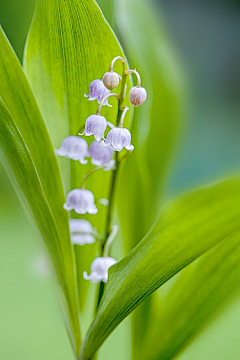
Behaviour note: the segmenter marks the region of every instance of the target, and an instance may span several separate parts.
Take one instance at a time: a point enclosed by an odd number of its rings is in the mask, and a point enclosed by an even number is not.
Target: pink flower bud
[[[136,87],[131,88],[131,89],[129,92],[129,99],[132,105],[136,106],[134,107],[138,107],[140,106],[146,101],[147,97],[147,93],[145,89],[146,88],[140,87],[134,86]]]

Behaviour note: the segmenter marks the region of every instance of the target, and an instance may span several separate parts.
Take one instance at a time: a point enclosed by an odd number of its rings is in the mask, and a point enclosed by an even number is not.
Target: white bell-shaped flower
[[[102,80],[96,79],[90,85],[89,91],[89,95],[84,95],[86,98],[87,96],[89,101],[93,101],[97,99],[98,103],[100,104],[101,101],[104,97],[110,93],[110,90],[107,89],[104,84]],[[104,103],[103,105],[108,105],[106,106],[112,107],[108,102],[108,98]]]
[[[88,152],[88,146],[86,140],[77,136],[69,136],[63,140],[59,149],[55,150],[55,154],[61,156],[74,160],[78,161],[82,164],[86,164],[87,162],[88,161],[84,158],[87,156]]]
[[[135,148],[134,147],[131,143],[131,134],[129,130],[125,128],[116,127],[112,129],[111,129],[107,135],[106,140],[101,142],[101,145],[107,147],[112,146],[113,150],[117,151],[121,151],[124,147],[128,150],[131,151]]]
[[[95,238],[93,235],[93,228],[89,221],[82,219],[70,219],[69,221],[69,225],[71,236],[71,240],[72,244],[81,245],[89,244],[93,244],[95,242]]]
[[[85,129],[84,131],[81,135],[89,136],[94,135],[95,139],[98,141],[99,141],[104,137],[104,133],[107,127],[107,123],[106,118],[100,115],[92,115],[88,117],[85,123]]]
[[[94,141],[90,144],[88,152],[89,156],[91,156],[91,163],[94,165],[102,167],[106,171],[108,171],[115,168],[115,160],[112,159],[113,153],[114,153],[112,147],[105,147],[101,146],[101,143],[97,141]]]
[[[73,189],[75,190],[70,191],[68,195],[67,196],[66,202],[64,205],[64,209],[68,211],[75,210],[76,213],[81,214],[85,214],[87,213],[91,214],[95,214],[99,211],[94,203],[94,197],[91,191],[84,189]]]
[[[99,257],[95,259],[94,260],[91,265],[91,272],[88,276],[86,270],[83,274],[83,276],[85,280],[89,280],[93,283],[98,283],[102,281],[102,282],[106,283],[108,279],[108,269],[117,262],[116,260],[110,257]]]

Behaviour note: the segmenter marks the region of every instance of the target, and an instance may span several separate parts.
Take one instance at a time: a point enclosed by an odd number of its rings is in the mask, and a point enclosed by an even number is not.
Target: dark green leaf
[[[76,283],[74,257],[70,240],[67,213],[63,210],[64,196],[60,172],[49,136],[35,99],[22,69],[2,30],[0,28],[0,76],[1,80],[0,97],[0,143],[2,150],[1,160],[22,202],[30,217],[35,219],[48,250],[61,288],[61,297],[65,314],[68,330],[75,353],[78,353],[80,345],[80,333],[78,317],[78,309],[76,293]]]

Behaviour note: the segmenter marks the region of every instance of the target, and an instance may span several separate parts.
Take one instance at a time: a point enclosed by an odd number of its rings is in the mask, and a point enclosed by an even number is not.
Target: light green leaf
[[[159,360],[172,359],[189,344],[210,317],[218,308],[233,292],[239,284],[240,266],[240,227],[237,233],[230,236],[201,257],[196,264],[190,265],[183,271],[164,300],[164,306],[156,313],[151,325],[151,331],[147,330],[147,334],[144,342],[136,354],[136,359],[141,360]]]
[[[104,17],[100,9],[94,0],[73,0],[69,1],[51,0],[42,0],[38,2],[26,46],[24,65],[27,76],[36,96],[53,140],[54,146],[58,148],[62,140],[69,135],[76,135],[84,124],[88,116],[95,114],[98,106],[96,101],[90,102],[83,96],[89,92],[89,85],[95,79],[100,79],[109,68],[111,60],[118,55],[124,56],[123,52],[116,37]],[[61,168],[64,178],[66,192],[80,187],[83,176],[95,167],[91,164],[85,165],[66,159],[59,159]],[[88,189],[92,191],[97,200],[109,197],[109,189],[111,178],[110,172],[100,171],[90,177],[86,185]],[[107,208],[97,202],[99,210],[97,215],[86,215],[84,218],[90,221],[100,234],[105,235]],[[117,99],[109,99],[114,108],[104,107],[102,113],[108,121],[115,123],[117,112]],[[79,264],[79,288],[80,304],[85,302],[88,285],[81,289],[82,273],[82,266]],[[88,250],[77,251],[77,263],[81,262],[81,258],[87,256]],[[117,62],[115,70],[121,74],[123,69],[121,63]],[[85,271],[90,268],[92,257],[87,257]],[[130,127],[130,119],[128,115],[125,125]],[[93,137],[85,139],[93,142]],[[130,104],[127,96],[126,105]],[[130,87],[130,80],[128,80],[128,90]],[[115,92],[120,92],[118,87]],[[76,213],[71,215],[76,218]]]
[[[0,143],[2,150],[1,160],[15,188],[18,195],[31,219],[35,219],[52,261],[61,290],[61,299],[66,317],[65,318],[69,334],[76,355],[78,354],[80,343],[80,331],[79,327],[77,298],[75,289],[76,283],[74,258],[69,235],[68,220],[67,213],[63,210],[64,196],[60,172],[49,136],[35,99],[21,66],[0,27],[0,76],[1,80],[0,95]]]
[[[110,276],[97,314],[82,347],[82,360],[89,360],[116,326],[153,292],[186,266],[218,243],[229,239],[229,236],[239,230],[240,204],[240,179],[233,179],[213,187],[193,192],[182,197],[168,206],[157,223],[146,236],[125,258],[110,269]]]

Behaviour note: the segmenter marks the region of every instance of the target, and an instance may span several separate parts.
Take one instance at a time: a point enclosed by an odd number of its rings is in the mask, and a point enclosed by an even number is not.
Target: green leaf
[[[233,179],[213,187],[193,192],[182,197],[167,207],[157,223],[146,236],[125,258],[110,269],[110,276],[98,311],[95,319],[84,342],[81,353],[81,360],[88,360],[96,352],[103,342],[119,323],[128,315],[145,299],[153,292],[186,266],[218,243],[229,239],[229,236],[239,230],[240,204],[240,179]]]
[[[237,233],[229,236],[225,241],[220,243],[199,259],[196,264],[191,265],[182,271],[180,277],[176,282],[164,300],[164,306],[156,312],[151,327],[151,331],[148,331],[144,342],[136,354],[136,359],[142,360],[171,359],[178,355],[181,350],[193,340],[195,335],[202,329],[206,322],[210,317],[227,298],[236,290],[236,286],[239,282],[240,266],[240,228]]]
[[[67,214],[62,207],[65,201],[60,172],[49,136],[42,117],[31,89],[21,67],[1,28],[0,29],[0,76],[1,80],[0,97],[0,143],[2,150],[1,159],[18,195],[31,219],[37,224],[49,253],[60,286],[62,303],[68,330],[75,354],[78,354],[80,345],[80,331],[79,327],[77,298],[75,289],[76,283],[74,258],[69,233]]]
[[[90,102],[83,96],[89,92],[89,85],[95,79],[100,79],[109,68],[111,60],[118,55],[125,56],[115,35],[106,21],[100,9],[94,0],[73,0],[69,1],[51,0],[42,0],[38,2],[26,45],[24,65],[27,76],[36,96],[48,127],[55,147],[59,147],[62,140],[69,135],[76,135],[84,124],[87,117],[96,112],[98,105],[96,101]],[[76,162],[65,159],[59,159],[60,164],[64,179],[66,192],[80,187],[83,176],[95,167],[90,164],[83,166]],[[92,191],[96,199],[108,198],[111,176],[110,172],[99,171],[88,179],[86,186]],[[107,208],[97,203],[99,210],[97,215],[87,215],[83,217],[90,221],[100,234],[104,235],[106,223]],[[88,250],[82,249],[76,253],[79,273],[79,289],[80,305],[85,302],[88,285],[81,287],[82,277],[81,259],[87,256]],[[109,99],[114,108],[104,107],[102,113],[108,121],[115,123],[117,112],[117,99]],[[90,268],[92,257],[87,257],[85,271]],[[115,70],[122,74],[122,65],[117,61]],[[130,118],[128,114],[125,126],[130,126]],[[93,142],[93,137],[85,139]],[[130,78],[127,85],[130,89]],[[118,87],[115,92],[120,92]],[[125,105],[129,104],[128,98]],[[72,214],[73,218],[78,215]]]

